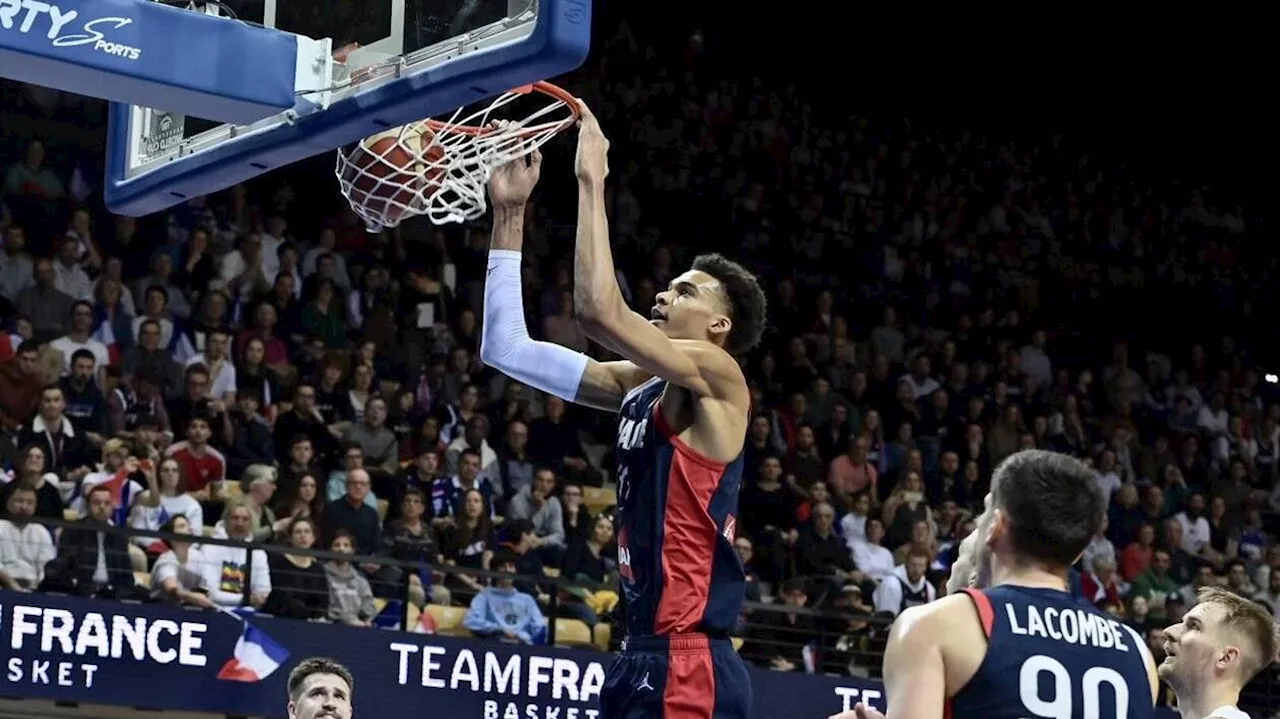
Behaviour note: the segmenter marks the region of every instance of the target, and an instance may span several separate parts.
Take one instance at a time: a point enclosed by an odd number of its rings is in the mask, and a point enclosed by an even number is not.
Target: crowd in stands
[[[937,596],[959,543],[982,510],[993,467],[1020,448],[1053,449],[1092,463],[1110,518],[1079,564],[1079,592],[1147,633],[1159,657],[1158,631],[1189,608],[1197,587],[1213,583],[1280,610],[1280,549],[1275,540],[1280,499],[1280,402],[1253,346],[1213,324],[1139,312],[1157,298],[1210,309],[1247,306],[1268,266],[1252,263],[1257,222],[1240,207],[1208,190],[1117,172],[1054,135],[1035,145],[823,108],[793,88],[712,73],[694,52],[645,55],[623,27],[597,62],[567,83],[594,106],[612,140],[611,217],[624,294],[640,312],[697,251],[727,248],[759,271],[771,301],[766,343],[744,360],[754,398],[735,546],[748,572],[750,602],[825,609],[828,614],[749,609],[743,618],[744,655],[775,670],[874,673],[885,620]],[[297,618],[370,625],[382,600],[467,607],[465,626],[477,634],[533,643],[546,637],[548,612],[595,625],[616,614],[608,417],[547,397],[487,370],[477,356],[487,228],[416,226],[370,235],[345,208],[302,200],[297,179],[281,174],[138,221],[69,200],[66,177],[33,138],[21,157],[4,158],[0,262],[0,423],[4,424],[0,586],[211,606],[242,605]],[[596,354],[572,318],[572,183],[546,169],[526,241],[525,295],[530,327],[549,340]],[[516,570],[520,578],[493,583],[469,575],[290,555],[290,546],[472,569]],[[192,536],[189,543],[95,538],[103,522]],[[208,536],[285,548],[272,553],[200,542]],[[35,519],[79,518],[55,538]],[[550,575],[585,581],[580,591],[539,583]]]

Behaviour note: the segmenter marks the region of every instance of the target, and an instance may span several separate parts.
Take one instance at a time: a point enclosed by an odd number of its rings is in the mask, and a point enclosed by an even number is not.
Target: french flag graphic
[[[268,677],[288,660],[289,653],[265,633],[245,621],[243,630],[234,648],[233,657],[224,664],[216,677],[221,680],[245,682],[251,683],[260,681]]]

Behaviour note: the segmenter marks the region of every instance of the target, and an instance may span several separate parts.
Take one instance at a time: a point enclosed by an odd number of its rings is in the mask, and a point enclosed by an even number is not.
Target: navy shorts
[[[608,671],[600,699],[601,719],[749,719],[752,705],[752,686],[747,667],[728,639],[713,639],[701,634],[627,638]]]

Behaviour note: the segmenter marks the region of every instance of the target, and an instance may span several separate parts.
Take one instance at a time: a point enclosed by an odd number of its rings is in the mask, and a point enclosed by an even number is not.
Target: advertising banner
[[[300,659],[316,655],[331,656],[350,668],[355,678],[356,717],[397,717],[416,707],[431,707],[434,716],[483,719],[598,719],[597,700],[611,656],[594,651],[520,646],[496,642],[258,617],[244,621],[230,614],[156,606],[0,591],[0,667],[6,696],[224,714],[285,717],[287,674]],[[756,718],[822,719],[863,700],[883,710],[884,699],[880,683],[852,677],[827,677],[753,669]]]

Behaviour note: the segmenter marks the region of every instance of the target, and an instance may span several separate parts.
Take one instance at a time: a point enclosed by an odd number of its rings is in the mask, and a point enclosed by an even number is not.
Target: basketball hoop
[[[380,133],[338,151],[335,171],[342,194],[372,232],[395,227],[407,217],[424,216],[436,225],[474,220],[487,211],[486,185],[494,168],[528,155],[579,119],[577,100],[566,90],[544,81],[506,92],[478,111],[460,107],[447,121],[426,119]],[[531,101],[536,98],[545,102],[519,120],[497,126],[497,111],[517,101]]]

